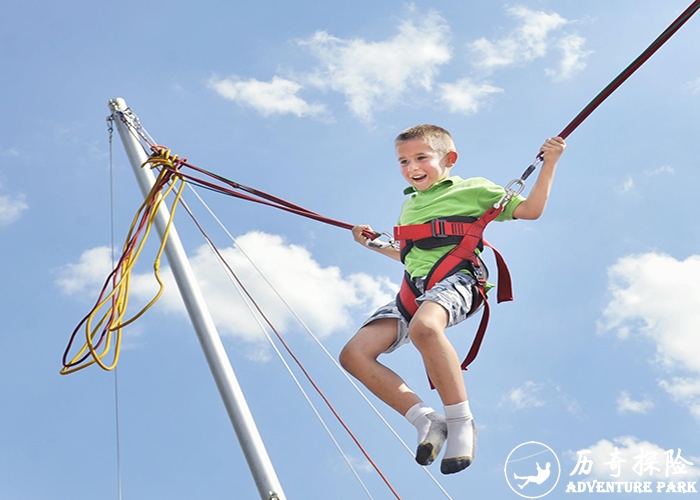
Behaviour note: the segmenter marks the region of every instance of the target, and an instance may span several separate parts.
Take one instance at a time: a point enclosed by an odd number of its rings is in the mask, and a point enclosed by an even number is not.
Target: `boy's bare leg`
[[[441,305],[434,302],[427,301],[422,303],[410,324],[409,333],[411,340],[420,352],[429,375],[444,404],[448,430],[448,443],[441,466],[441,472],[449,474],[461,471],[472,463],[476,449],[476,429],[470,410],[459,358],[451,343],[444,333],[449,319],[447,312]]]
[[[421,402],[420,398],[415,394],[395,372],[377,361],[378,356],[383,353],[397,340],[397,319],[379,319],[364,327],[347,343],[340,355],[340,361],[343,367],[367,387],[371,392],[388,405],[403,415],[414,405]]]
[[[447,436],[447,426],[444,418],[427,405],[415,394],[395,372],[377,361],[378,356],[387,350],[397,339],[397,319],[382,319],[377,320],[362,328],[348,343],[340,354],[340,361],[344,368],[359,380],[381,400],[406,417],[409,422],[416,427],[418,434],[418,446],[415,458],[420,465],[430,465],[439,454]]]
[[[454,348],[444,332],[448,322],[447,311],[440,305],[434,302],[427,301],[422,303],[410,324],[409,333],[411,340],[422,356],[424,364],[432,382],[439,394],[444,405],[451,405],[460,403],[467,400],[467,395],[459,358]]]

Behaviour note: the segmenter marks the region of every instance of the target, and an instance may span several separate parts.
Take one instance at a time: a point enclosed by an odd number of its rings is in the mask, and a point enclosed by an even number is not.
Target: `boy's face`
[[[446,154],[438,152],[422,139],[417,138],[399,143],[396,149],[398,160],[400,164],[402,176],[411,185],[420,191],[427,190],[439,181],[449,177],[450,168],[456,159],[456,152],[450,152]]]

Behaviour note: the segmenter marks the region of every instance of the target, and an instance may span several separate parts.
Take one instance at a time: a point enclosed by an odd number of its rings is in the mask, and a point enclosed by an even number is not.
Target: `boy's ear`
[[[455,151],[451,151],[446,154],[447,163],[450,167],[451,166],[455,164],[458,158],[458,153]]]

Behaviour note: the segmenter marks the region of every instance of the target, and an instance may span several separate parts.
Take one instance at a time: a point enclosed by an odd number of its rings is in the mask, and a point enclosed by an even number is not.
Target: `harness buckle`
[[[445,221],[440,219],[436,219],[431,222],[431,229],[432,237],[437,238],[447,238],[448,236],[445,231]]]
[[[474,269],[474,277],[478,286],[484,287],[488,282],[488,276],[481,266],[478,267]]]
[[[482,287],[486,285],[488,281],[488,271],[478,256],[475,255],[467,261],[471,263],[470,270],[477,284]]]

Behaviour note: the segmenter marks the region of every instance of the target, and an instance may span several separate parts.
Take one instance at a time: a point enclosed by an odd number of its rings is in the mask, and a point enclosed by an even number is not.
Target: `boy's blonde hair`
[[[451,151],[456,151],[454,142],[449,132],[443,128],[435,125],[425,124],[421,124],[410,128],[403,131],[396,137],[395,142],[396,147],[403,142],[414,139],[420,139],[427,143],[435,150],[443,154],[445,154]]]

